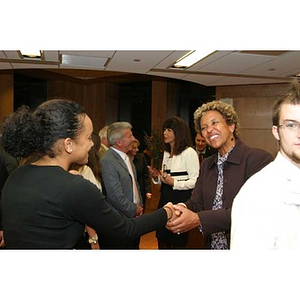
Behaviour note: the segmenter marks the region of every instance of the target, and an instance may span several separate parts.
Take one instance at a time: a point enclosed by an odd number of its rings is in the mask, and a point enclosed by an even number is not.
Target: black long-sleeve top
[[[40,166],[29,165],[18,168],[8,179],[2,193],[2,218],[5,242],[8,249],[16,248],[25,249],[69,249],[73,248],[83,231],[85,224],[93,228],[101,234],[116,237],[136,238],[165,225],[167,218],[165,210],[161,209],[138,218],[129,219],[112,209],[97,187],[80,176],[73,175],[56,166]]]

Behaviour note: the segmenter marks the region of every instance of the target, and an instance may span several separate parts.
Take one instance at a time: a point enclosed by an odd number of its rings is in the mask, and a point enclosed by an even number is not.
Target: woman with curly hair
[[[17,168],[7,180],[3,189],[1,201],[3,229],[6,248],[11,249],[72,249],[82,234],[85,224],[91,227],[101,234],[118,238],[135,239],[144,234],[164,226],[174,213],[170,205],[140,218],[129,219],[114,211],[100,191],[95,185],[81,177],[68,172],[71,165],[75,163],[83,165],[87,164],[90,149],[93,145],[92,137],[93,125],[90,118],[78,104],[67,100],[50,100],[41,104],[32,114],[27,107],[23,107],[5,119],[1,129],[1,138],[5,150],[14,156],[29,157],[35,154],[35,160]]]
[[[202,105],[194,112],[194,119],[196,131],[206,140],[207,144],[219,151],[202,162],[200,174],[192,195],[188,201],[181,205],[177,205],[178,213],[181,216],[166,226],[173,232],[182,233],[197,227],[206,238],[206,248],[219,250],[220,249],[229,249],[230,243],[231,210],[234,197],[246,180],[273,160],[271,154],[263,150],[249,147],[242,142],[239,138],[238,132],[239,128],[239,122],[237,114],[232,106],[222,101],[213,101]]]

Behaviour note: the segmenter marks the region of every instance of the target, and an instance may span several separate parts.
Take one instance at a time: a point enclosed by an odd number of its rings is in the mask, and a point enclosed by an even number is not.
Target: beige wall
[[[285,94],[289,86],[288,84],[268,84],[264,85],[232,86],[216,87],[216,100],[227,98],[233,99],[233,105],[237,112],[240,120],[241,129],[240,132],[240,137],[244,142],[250,146],[261,148],[267,150],[275,157],[278,150],[278,145],[271,132],[272,123],[271,116],[271,108],[275,100],[282,95]]]

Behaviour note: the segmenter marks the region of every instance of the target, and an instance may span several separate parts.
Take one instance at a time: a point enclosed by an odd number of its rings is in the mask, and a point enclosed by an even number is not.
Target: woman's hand
[[[165,172],[164,171],[160,177],[161,181],[166,184],[172,186],[174,186],[174,178],[173,178]]]
[[[158,181],[158,178],[161,174],[162,173],[158,170],[150,166],[147,166],[149,171],[150,176],[156,181]]]

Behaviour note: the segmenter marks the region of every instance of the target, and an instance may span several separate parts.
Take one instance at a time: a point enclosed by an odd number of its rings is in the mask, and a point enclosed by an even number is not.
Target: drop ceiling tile
[[[10,63],[4,62],[0,62],[0,69],[4,69],[2,70],[8,69],[12,69],[12,67]]]
[[[246,54],[242,54],[238,52],[233,52],[207,65],[199,68],[198,71],[212,72],[221,73],[230,73],[237,74],[242,72],[247,69],[260,64],[265,63],[271,60],[274,60],[274,57],[268,56],[256,55]]]
[[[41,64],[22,63],[12,63],[13,70],[14,69],[57,69],[58,67],[57,65]]]
[[[216,62],[224,57],[225,57],[231,53],[233,53],[233,51],[216,51],[214,52],[203,59],[186,70],[191,71],[196,71],[209,65]]]
[[[173,51],[161,61],[156,65],[155,64],[154,68],[163,69],[167,69],[171,66],[180,58],[190,51],[191,50],[186,50],[182,51]]]
[[[113,71],[123,71],[127,72],[146,73],[150,70],[157,65],[172,53],[174,51],[117,51],[114,56],[112,60],[108,62],[106,70]]]
[[[289,52],[285,53],[278,57],[272,60],[262,64],[250,67],[249,69],[245,70],[240,73],[253,75],[272,76],[281,76],[285,77],[285,76],[293,74],[294,71],[300,69],[300,51],[291,51],[293,52]]]
[[[5,53],[6,57],[6,58],[15,59],[20,59],[20,57],[18,51],[12,50],[7,50],[3,51]]]

